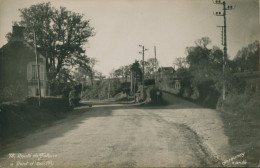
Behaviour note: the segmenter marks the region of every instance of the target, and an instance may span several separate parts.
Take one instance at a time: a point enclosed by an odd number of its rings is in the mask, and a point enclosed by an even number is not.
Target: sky
[[[12,30],[12,21],[20,21],[18,9],[26,8],[33,4],[44,2],[50,2],[55,7],[63,6],[72,11],[83,14],[85,19],[90,21],[90,25],[95,28],[96,35],[90,38],[88,42],[84,47],[88,56],[97,58],[98,62],[94,68],[108,76],[112,69],[116,69],[124,65],[128,65],[132,63],[136,60],[141,60],[143,56],[138,53],[142,50],[138,45],[143,45],[149,50],[145,52],[145,60],[154,57],[154,46],[156,46],[157,52],[157,58],[161,66],[173,66],[174,60],[178,57],[186,57],[185,47],[195,46],[194,41],[203,37],[209,37],[213,43],[208,47],[217,46],[224,48],[221,44],[221,29],[215,26],[223,26],[223,17],[214,16],[212,12],[222,11],[222,6],[214,4],[212,0],[72,0],[0,0],[0,47],[6,43],[5,35]],[[226,4],[235,6],[235,9],[227,11],[227,40],[228,54],[230,58],[234,58],[239,49],[259,39],[259,0],[226,0]]]

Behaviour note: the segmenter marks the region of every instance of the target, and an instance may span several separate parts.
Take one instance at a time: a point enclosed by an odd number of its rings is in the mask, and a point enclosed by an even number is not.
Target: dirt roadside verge
[[[223,123],[221,119],[220,114],[215,110],[204,108],[186,100],[177,97],[171,94],[163,92],[163,98],[167,103],[169,108],[173,109],[177,109],[181,112],[175,114],[176,118],[169,118],[171,121],[179,124],[183,124],[196,133],[199,137],[202,144],[210,153],[216,160],[224,161],[232,156],[229,150],[228,136],[224,132]]]
[[[219,159],[224,163],[223,166],[232,166],[245,167],[250,166],[257,167],[260,163],[260,131],[259,133],[260,124],[242,118],[236,115],[222,111],[218,111],[213,109],[209,109],[205,108],[183,99],[168,93],[164,93],[163,97],[172,108],[183,108],[183,115],[190,117],[190,122],[184,123],[188,126],[193,130],[201,137],[202,141],[207,148],[211,151],[214,156]],[[192,111],[193,114],[190,115],[188,111]]]

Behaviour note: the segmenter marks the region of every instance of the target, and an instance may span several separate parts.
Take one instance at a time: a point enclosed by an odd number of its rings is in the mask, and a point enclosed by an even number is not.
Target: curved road
[[[201,108],[195,105],[177,98],[173,99],[166,96],[172,103],[168,106],[139,106],[131,104],[105,104],[96,105],[91,108],[83,106],[74,110],[78,115],[67,118],[56,123],[52,126],[38,131],[9,145],[4,150],[10,154],[14,153],[14,155],[5,155],[0,161],[0,167],[33,167],[37,164],[38,167],[175,167],[220,166],[220,161],[217,155],[219,151],[225,153],[227,142],[226,137],[222,134],[220,122],[216,115],[215,111]],[[214,140],[215,136],[223,140],[217,144]],[[42,156],[33,158],[37,154]]]

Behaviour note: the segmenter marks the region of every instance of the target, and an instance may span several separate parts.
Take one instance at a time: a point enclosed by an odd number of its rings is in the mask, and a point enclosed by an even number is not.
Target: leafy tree
[[[122,78],[123,81],[124,79],[126,83],[127,81],[127,80],[130,76],[131,71],[130,70],[130,65],[125,65],[127,66],[121,66],[120,68],[113,71],[113,76],[118,78]]]
[[[233,72],[237,72],[252,71],[258,71],[259,69],[259,41],[256,41],[250,44],[246,47],[244,47],[240,50],[238,52],[236,56],[233,61],[232,67]]]
[[[184,88],[191,88],[192,81],[192,77],[191,73],[188,68],[180,67],[182,68],[178,68],[176,72],[176,73],[180,80],[181,87],[180,87],[181,89],[179,94],[182,95],[184,91]]]
[[[46,60],[46,67],[49,79],[55,79],[64,67],[69,66],[78,66],[85,67],[89,64],[89,60],[85,54],[85,49],[84,51],[83,46],[88,40],[88,38],[94,35],[93,29],[94,28],[90,27],[89,20],[85,20],[82,14],[75,13],[68,10],[64,7],[60,7],[59,9],[53,8],[49,2],[47,3],[41,3],[33,5],[28,8],[20,9],[20,14],[21,20],[18,24],[25,27],[25,39],[29,44],[33,45],[33,33],[35,30],[37,45],[37,49],[45,56]],[[10,34],[8,37],[11,38]]]
[[[133,77],[137,79],[137,81],[141,82],[142,80],[142,70],[141,70],[139,62],[136,60],[131,66],[130,70],[132,71],[133,75]]]
[[[127,79],[130,78],[131,70],[130,69],[130,65],[127,65],[123,67],[124,71],[125,82],[127,82]]]
[[[142,80],[142,70],[141,70],[139,62],[136,60],[135,61],[131,66],[130,69],[132,73],[132,76],[134,80],[133,79],[134,83],[134,92],[136,92],[137,88],[137,82],[141,82]]]
[[[190,47],[186,48],[188,54],[186,59],[192,69],[195,65],[195,67],[199,65],[201,66],[201,65],[209,63],[209,58],[210,50],[206,48],[203,48],[199,46],[195,47]]]
[[[93,87],[93,81],[95,76],[95,72],[94,67],[98,62],[99,61],[95,58],[90,58],[89,65],[90,69],[91,70],[87,72],[89,73],[87,73],[90,78],[91,82],[91,87]]]
[[[154,74],[157,68],[158,66],[159,68],[159,64],[158,60],[155,60],[155,58],[150,58],[146,61],[144,61],[145,75],[146,78],[154,78]],[[141,60],[140,64],[142,65],[143,63]]]
[[[121,68],[115,70],[114,73],[114,77],[119,78],[121,77],[123,79],[124,76],[123,67],[119,67]]]
[[[199,101],[205,105],[209,105],[212,107],[215,105],[218,99],[220,91],[222,88],[224,80],[224,76],[222,71],[223,59],[223,54],[222,50],[215,46],[211,50],[207,47],[211,41],[208,37],[203,37],[195,42],[195,46],[189,47],[186,48],[187,55],[186,60],[189,65],[188,68],[182,68],[176,72],[180,78],[182,74],[181,80],[182,86],[183,86],[191,90],[197,89],[199,93]]]
[[[73,87],[77,85],[77,84],[74,80],[73,76],[70,74],[69,70],[64,68],[65,69],[61,69],[60,73],[57,76],[57,77],[50,82],[50,89],[52,90],[51,94],[52,96],[61,95],[64,97],[68,98],[69,97],[69,93],[73,88]]]
[[[195,41],[196,46],[198,46],[202,48],[206,49],[207,45],[211,43],[211,41],[209,37],[203,37]]]
[[[216,82],[223,78],[222,73],[223,58],[223,54],[222,50],[215,46],[214,45],[213,49],[208,49],[207,46],[210,42],[210,39],[206,37],[202,37],[204,38],[198,40],[195,42],[196,46],[194,47],[187,47],[186,52],[187,50],[187,55],[186,59],[189,64],[189,68],[194,78],[192,82],[197,84],[201,82],[205,82],[210,80]]]
[[[224,54],[222,50],[218,47],[217,46],[213,46],[213,50],[212,48],[210,55],[209,56],[209,63],[211,64],[212,68],[216,69],[214,70],[222,71],[223,63],[223,58]],[[229,60],[226,61],[229,62]]]
[[[186,60],[186,57],[179,57],[175,59],[174,64],[173,62],[174,67],[177,66],[176,68],[178,69],[181,68],[187,68],[188,67],[187,63],[188,64]]]

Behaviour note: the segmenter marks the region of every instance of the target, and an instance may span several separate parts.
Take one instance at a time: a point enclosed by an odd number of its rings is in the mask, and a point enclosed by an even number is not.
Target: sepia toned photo
[[[0,168],[151,168],[204,167],[260,167],[260,145],[259,40],[259,0],[0,0]]]

